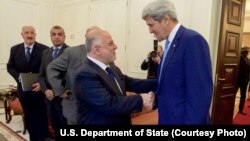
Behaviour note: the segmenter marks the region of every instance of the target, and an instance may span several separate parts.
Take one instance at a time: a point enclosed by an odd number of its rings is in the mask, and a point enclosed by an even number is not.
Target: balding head
[[[98,28],[99,29],[93,29],[88,31],[86,35],[86,44],[87,52],[90,52],[93,45],[101,45],[103,40],[102,40],[106,33],[106,36],[108,33],[108,35],[110,34],[106,31],[102,30]]]
[[[33,30],[35,33],[35,28],[32,26],[23,26],[22,29],[22,33],[26,31],[27,30]]]
[[[85,35],[85,39],[88,35],[88,33],[89,33],[96,30],[100,30],[102,29],[96,26],[93,26],[87,29]]]
[[[116,58],[116,54],[115,51],[117,48],[111,36],[107,31],[99,29],[100,30],[93,30],[88,33],[86,37],[86,46],[89,57],[90,56],[108,65],[109,63],[113,63]]]

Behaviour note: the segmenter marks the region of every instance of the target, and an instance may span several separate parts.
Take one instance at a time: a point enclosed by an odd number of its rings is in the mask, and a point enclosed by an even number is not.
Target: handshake
[[[143,106],[148,110],[152,110],[153,108],[153,107],[155,100],[155,94],[151,91],[147,93],[140,94],[143,100]]]

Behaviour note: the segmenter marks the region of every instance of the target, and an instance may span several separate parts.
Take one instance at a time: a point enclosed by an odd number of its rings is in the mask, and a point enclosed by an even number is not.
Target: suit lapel
[[[97,72],[97,76],[98,74],[104,82],[105,84],[106,85],[110,87],[107,89],[111,89],[115,94],[123,95],[120,91],[117,85],[111,77],[110,79],[110,76],[105,72],[107,71],[105,71],[96,64],[90,60],[88,58],[88,60],[90,64],[91,67],[92,65]]]
[[[126,93],[125,86],[124,82],[119,74],[118,69],[117,71],[114,65],[110,65],[110,66],[113,71],[116,78],[116,80],[117,80],[123,94],[125,94]]]
[[[160,82],[161,80],[160,84],[162,82],[164,77],[166,73],[165,72],[170,61],[174,54],[174,53],[178,46],[178,41],[179,39],[182,35],[185,29],[183,26],[180,26],[180,27],[177,32],[171,44],[167,55],[164,62],[161,62],[164,64],[162,64],[163,66],[161,74],[161,77]]]
[[[30,61],[28,62],[31,62],[35,56],[33,55],[38,54],[36,52],[38,51],[37,44],[35,41],[30,57]]]
[[[53,48],[52,46],[49,50],[47,56],[49,57],[47,57],[50,62],[53,60],[52,56],[53,52]]]
[[[53,61],[53,56],[52,58],[54,47],[53,45],[49,50],[48,55],[49,53],[49,60],[52,61]],[[68,47],[66,44],[63,44],[61,48],[58,53],[57,57],[61,55],[64,51],[64,49]]]
[[[58,56],[59,56],[65,51],[63,50],[69,46],[65,44],[64,43],[62,47],[59,51]],[[51,55],[52,57],[52,54]]]
[[[27,62],[27,59],[25,54],[25,47],[24,44],[21,45],[19,50],[20,50],[20,53],[19,53],[22,59],[24,64],[26,64],[29,63]],[[19,51],[18,52],[19,52]]]

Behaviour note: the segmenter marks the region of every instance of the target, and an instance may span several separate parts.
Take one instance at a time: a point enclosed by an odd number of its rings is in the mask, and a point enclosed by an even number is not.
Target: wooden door
[[[243,31],[244,16],[245,6],[246,0],[223,0],[222,5],[222,10],[219,40],[216,73],[213,102],[212,115],[212,120],[213,124],[230,124],[232,123],[234,107],[236,93],[238,88],[237,83],[238,77],[241,46]]]

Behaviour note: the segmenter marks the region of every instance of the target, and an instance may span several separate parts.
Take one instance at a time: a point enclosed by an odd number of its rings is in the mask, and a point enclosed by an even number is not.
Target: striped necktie
[[[53,49],[53,51],[52,56],[53,60],[57,58],[58,53],[59,49],[57,48]]]
[[[29,62],[31,53],[30,52],[31,47],[30,49],[30,47],[26,47],[26,52],[25,53],[27,61],[28,62]]]

